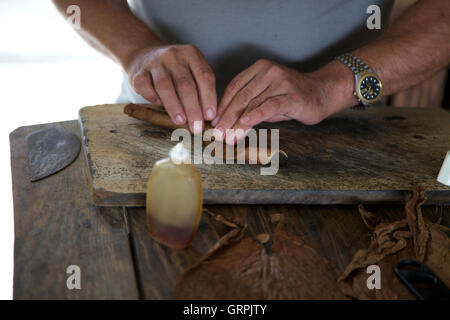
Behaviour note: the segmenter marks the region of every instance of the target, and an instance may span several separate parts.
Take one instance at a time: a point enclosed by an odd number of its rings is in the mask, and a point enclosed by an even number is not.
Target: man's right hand
[[[214,73],[203,55],[194,45],[169,45],[152,47],[140,50],[131,59],[126,69],[131,84],[137,93],[152,103],[164,105],[174,123],[181,125],[187,121],[192,132],[196,133],[203,128],[203,120],[210,121],[216,117],[217,101]],[[194,121],[201,121],[202,127],[194,131]]]

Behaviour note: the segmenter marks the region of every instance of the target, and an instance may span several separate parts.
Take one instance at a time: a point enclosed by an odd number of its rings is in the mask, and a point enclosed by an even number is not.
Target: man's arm
[[[81,12],[81,29],[79,33],[87,42],[119,63],[127,73],[131,84],[139,95],[154,103],[163,104],[174,122],[180,125],[188,122],[192,131],[194,121],[212,120],[215,116],[217,103],[214,74],[200,51],[192,45],[166,45],[142,22],[131,12],[126,0],[52,0],[63,15],[69,5],[79,5]]]
[[[77,5],[81,8],[82,29],[78,32],[89,44],[98,50],[106,54],[124,67],[126,71],[129,67],[131,57],[136,54],[139,50],[146,46],[150,47],[164,44],[159,39],[145,24],[135,17],[130,10],[126,1],[117,0],[115,1],[67,0],[53,0],[54,4],[64,16],[66,13],[66,8],[71,5]]]
[[[373,42],[355,51],[353,53],[378,73],[383,82],[383,89],[384,95],[390,95],[417,85],[450,64],[450,0],[420,0],[395,21],[385,34]],[[354,88],[353,84],[350,80],[351,85],[341,106],[335,110],[331,109],[332,113],[356,104],[352,96]],[[334,69],[332,64],[337,66],[348,74],[347,79],[354,75],[339,64],[336,60],[327,67]]]
[[[222,132],[230,128],[246,130],[263,121],[277,121],[294,119],[307,124],[314,124],[339,111],[355,105],[357,101],[353,95],[354,87],[354,76],[350,69],[339,61],[333,61],[315,72],[303,74],[270,61],[263,60],[256,63],[235,77],[227,88],[218,108],[218,115],[212,123]],[[389,95],[417,84],[448,65],[450,61],[450,0],[421,0],[404,13],[387,31],[384,35],[375,41],[353,52],[357,56],[379,74],[382,81],[384,94]]]

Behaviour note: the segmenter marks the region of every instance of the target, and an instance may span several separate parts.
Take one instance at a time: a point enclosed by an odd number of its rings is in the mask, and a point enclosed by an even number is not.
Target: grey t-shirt
[[[381,10],[381,28],[387,27],[389,13],[392,6],[392,0],[213,0],[128,0],[132,12],[152,29],[165,43],[174,43],[193,44],[200,49],[215,72],[219,97],[232,78],[257,60],[263,58],[274,60],[302,71],[311,71],[330,61],[334,56],[357,48],[379,36],[380,30],[369,30],[366,26],[366,21],[369,16],[366,12],[369,5],[378,5]],[[130,86],[125,74],[120,102],[146,102]]]

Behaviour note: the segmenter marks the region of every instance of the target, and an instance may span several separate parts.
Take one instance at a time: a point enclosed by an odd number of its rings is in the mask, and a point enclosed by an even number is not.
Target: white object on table
[[[438,176],[437,181],[445,185],[450,186],[450,151],[447,153],[441,168]]]

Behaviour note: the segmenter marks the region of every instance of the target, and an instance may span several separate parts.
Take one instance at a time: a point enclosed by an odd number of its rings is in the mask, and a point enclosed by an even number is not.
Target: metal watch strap
[[[355,75],[355,78],[358,73],[368,72],[373,72],[373,70],[366,64],[357,57],[349,53],[345,53],[334,58],[336,60],[340,61],[350,68]],[[364,105],[361,101],[360,104],[356,106],[352,107],[352,109],[359,110],[363,110],[367,109],[368,105]],[[356,95],[356,91],[354,91],[355,97]]]
[[[357,57],[353,55],[347,53],[336,57],[334,58],[344,63],[346,65],[356,74],[360,72],[369,71],[373,72],[368,65],[367,65],[363,62]]]

